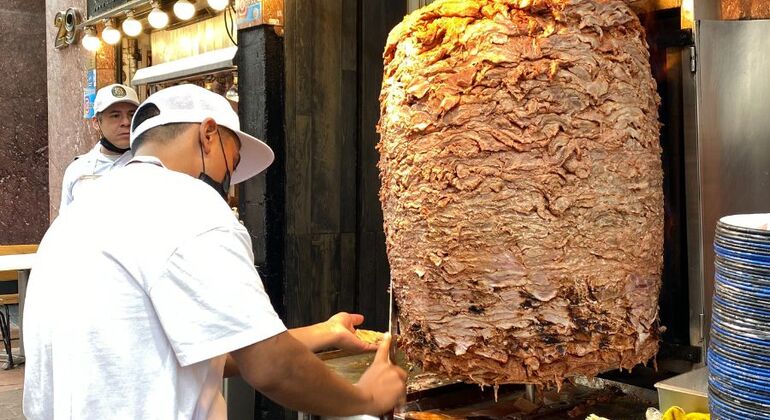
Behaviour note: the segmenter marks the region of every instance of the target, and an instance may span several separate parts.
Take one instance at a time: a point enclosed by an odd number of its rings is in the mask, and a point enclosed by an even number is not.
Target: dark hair
[[[166,141],[174,138],[193,123],[171,123],[151,128],[144,132],[133,141],[131,148],[134,153],[148,141]],[[150,103],[141,106],[134,115],[131,130],[135,130],[142,123],[151,118],[160,115],[160,110],[154,104]]]

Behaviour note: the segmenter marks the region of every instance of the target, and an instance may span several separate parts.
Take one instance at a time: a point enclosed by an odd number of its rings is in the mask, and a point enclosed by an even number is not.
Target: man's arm
[[[323,322],[309,326],[291,329],[289,332],[292,336],[303,344],[312,352],[316,352],[327,349],[334,348],[349,351],[354,353],[358,353],[377,350],[377,345],[364,342],[355,335],[355,327],[363,323],[364,319],[363,315],[340,312]]]
[[[405,383],[406,373],[388,360],[389,337],[383,340],[372,364],[355,386],[331,371],[305,346],[288,333],[283,333],[230,353],[238,366],[243,377],[250,385],[276,402],[289,408],[320,415],[346,416],[360,414],[378,415],[391,409],[397,402],[402,401],[405,394]]]
[[[301,343],[312,352],[318,352],[325,349],[334,348],[345,350],[354,353],[358,353],[377,350],[377,345],[364,342],[355,335],[355,327],[363,323],[364,319],[363,315],[340,312],[323,322],[304,327],[295,328],[288,331],[292,337]],[[237,364],[231,354],[228,354],[223,377],[232,377],[240,375]]]

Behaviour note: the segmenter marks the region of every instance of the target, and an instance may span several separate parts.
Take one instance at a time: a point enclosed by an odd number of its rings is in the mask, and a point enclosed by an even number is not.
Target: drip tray
[[[679,406],[687,412],[709,413],[708,400],[708,371],[706,367],[702,367],[657,383],[655,386],[658,390],[659,400],[659,404],[662,412],[673,406]]]
[[[644,418],[648,407],[657,407],[657,396],[655,391],[604,379],[579,377],[563,385],[560,390],[553,389],[539,390],[536,394],[535,402],[530,402],[526,397],[525,387],[521,385],[502,385],[498,389],[463,383],[425,372],[407,364],[403,355],[399,353],[396,362],[409,373],[407,403],[396,415],[397,419],[425,420],[442,419],[446,420],[463,419],[534,419],[547,420],[584,419],[592,413],[612,420]],[[373,354],[346,355],[340,351],[319,355],[331,369],[352,382],[356,382],[372,361]]]

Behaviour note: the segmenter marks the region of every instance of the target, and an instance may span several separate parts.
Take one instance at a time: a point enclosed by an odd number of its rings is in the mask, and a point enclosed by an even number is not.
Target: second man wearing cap
[[[99,131],[101,137],[98,143],[88,152],[75,158],[66,169],[62,184],[60,212],[69,205],[88,182],[102,175],[112,169],[123,166],[130,160],[132,155],[129,146],[130,123],[134,113],[139,104],[137,93],[130,87],[119,84],[114,84],[98,89],[94,103],[94,108],[96,115],[91,121],[93,128]]]

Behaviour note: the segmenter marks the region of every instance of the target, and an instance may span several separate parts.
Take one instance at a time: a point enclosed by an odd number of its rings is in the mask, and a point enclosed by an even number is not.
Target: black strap
[[[103,136],[100,140],[100,142],[101,146],[110,151],[114,153],[117,153],[122,154],[130,150],[130,148],[126,148],[124,149],[116,146],[105,138]]]

